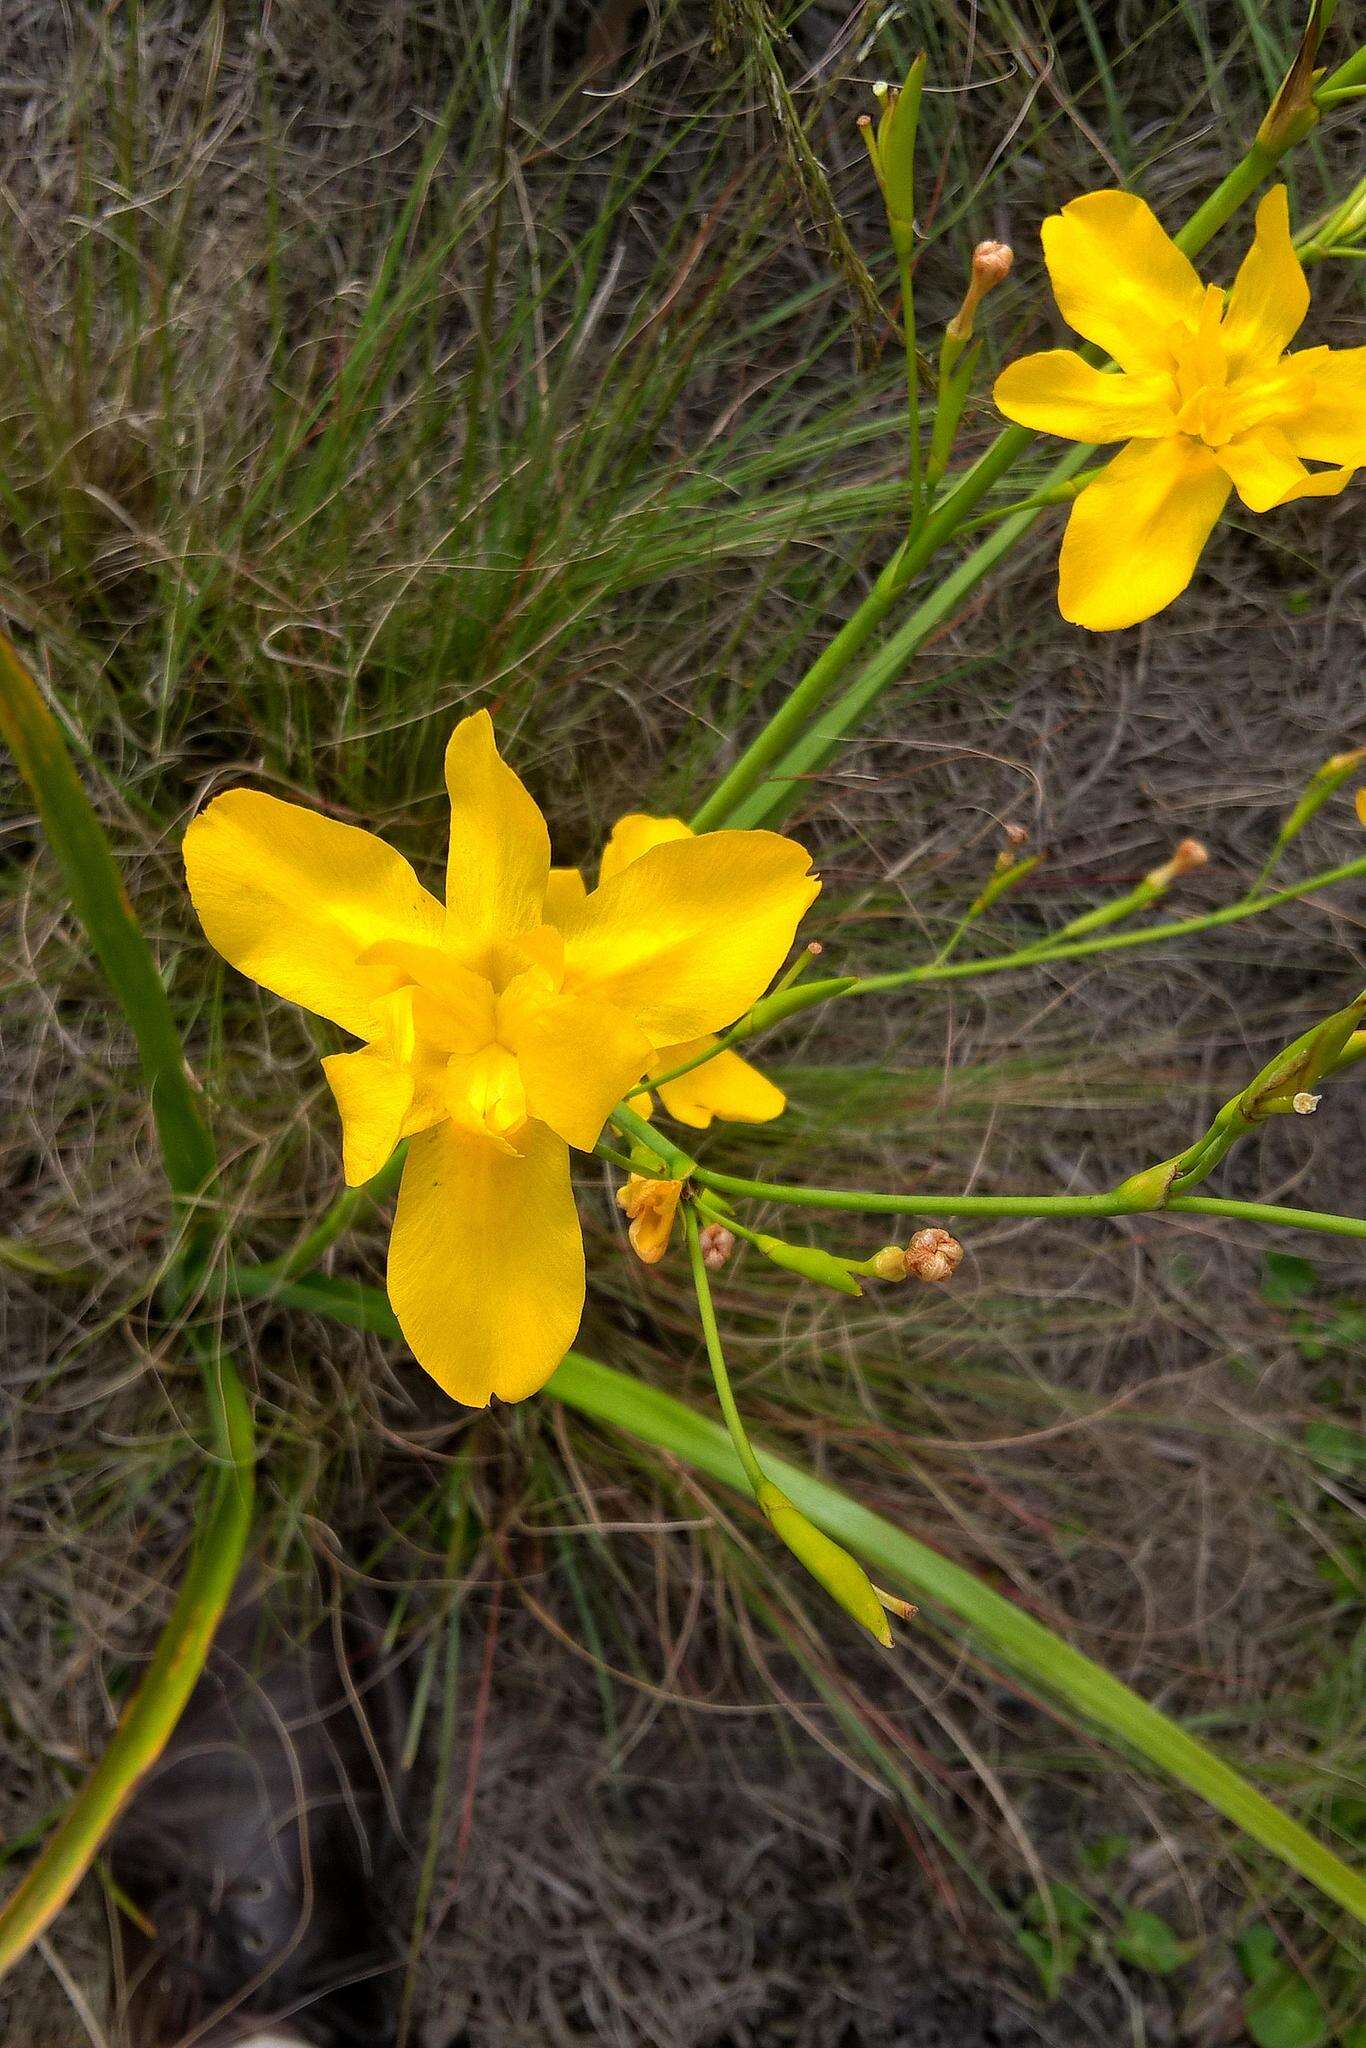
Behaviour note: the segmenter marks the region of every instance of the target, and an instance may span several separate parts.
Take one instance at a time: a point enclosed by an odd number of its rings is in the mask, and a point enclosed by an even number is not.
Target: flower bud
[[[765,1480],[757,1490],[758,1504],[778,1536],[809,1573],[846,1612],[886,1648],[893,1641],[884,1610],[884,1601],[854,1558],[807,1519],[775,1484]],[[898,1601],[895,1606],[899,1611],[905,1604]]]
[[[870,1263],[873,1275],[880,1280],[891,1282],[901,1282],[907,1278],[908,1271],[905,1251],[900,1246],[890,1245],[876,1253]]]
[[[1167,861],[1149,873],[1145,880],[1151,885],[1163,890],[1175,879],[1196,871],[1208,863],[1210,857],[1207,848],[1198,840],[1188,838],[1180,841]]]
[[[1291,1105],[1293,1112],[1299,1115],[1310,1115],[1317,1109],[1322,1099],[1321,1095],[1302,1090],[1294,1094]]]
[[[963,343],[972,338],[976,311],[982,300],[1008,277],[1013,266],[1013,251],[1008,244],[988,240],[978,244],[973,253],[969,285],[960,307],[948,324],[947,333],[954,342]]]
[[[659,1263],[667,1249],[683,1185],[681,1181],[650,1179],[632,1173],[626,1184],[618,1190],[616,1200],[630,1220],[628,1235],[633,1249],[642,1262],[651,1265]]]
[[[715,1222],[703,1225],[699,1233],[699,1243],[704,1266],[711,1271],[719,1271],[726,1265],[734,1250],[736,1240],[734,1234],[724,1225]]]
[[[922,1282],[936,1284],[948,1281],[956,1271],[964,1256],[964,1249],[961,1243],[947,1231],[937,1226],[917,1231],[910,1239],[904,1255],[908,1273]]]

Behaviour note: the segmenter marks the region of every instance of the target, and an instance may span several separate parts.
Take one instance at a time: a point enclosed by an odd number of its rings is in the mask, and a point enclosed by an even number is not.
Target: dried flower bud
[[[1013,251],[1008,244],[988,240],[978,244],[973,253],[969,285],[958,311],[948,324],[947,331],[952,340],[962,343],[972,338],[976,311],[982,300],[1008,277],[1013,265]]]
[[[1291,1107],[1295,1114],[1302,1115],[1310,1115],[1316,1110],[1322,1099],[1320,1095],[1305,1091],[1298,1091],[1292,1098]]]
[[[906,1253],[900,1246],[890,1245],[878,1251],[871,1261],[872,1273],[880,1280],[891,1282],[901,1282],[907,1278],[907,1266]]]
[[[682,1181],[649,1179],[633,1174],[617,1194],[618,1205],[631,1220],[628,1235],[633,1249],[643,1263],[653,1265],[662,1260],[668,1245],[682,1188]]]
[[[1208,863],[1210,857],[1207,848],[1198,840],[1187,838],[1179,842],[1167,862],[1150,872],[1145,880],[1159,888],[1165,888],[1173,881],[1199,869]]]
[[[824,951],[823,942],[813,939],[807,942],[805,949],[807,955],[814,959],[821,957]]]
[[[906,1247],[905,1260],[908,1273],[924,1283],[943,1283],[950,1279],[963,1259],[964,1249],[961,1243],[947,1231],[937,1226],[916,1231]]]
[[[1014,848],[1019,848],[1028,842],[1029,832],[1027,827],[1017,822],[1011,821],[1003,825],[1003,835],[1010,846]]]
[[[719,1271],[726,1265],[734,1250],[736,1240],[734,1234],[724,1225],[717,1223],[707,1223],[699,1231],[699,1243],[704,1266],[711,1271]]]

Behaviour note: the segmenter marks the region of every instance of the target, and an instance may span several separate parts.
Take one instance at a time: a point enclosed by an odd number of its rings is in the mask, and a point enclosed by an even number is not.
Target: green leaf
[[[1318,1283],[1317,1270],[1309,1260],[1297,1254],[1269,1251],[1263,1256],[1262,1298],[1271,1306],[1292,1307],[1314,1291]]]
[[[1285,1964],[1279,1964],[1248,1992],[1244,2001],[1244,2020],[1255,2048],[1323,2048],[1330,2038],[1329,2023],[1322,2003],[1304,1979]]]
[[[1146,1909],[1128,1908],[1113,1944],[1116,1954],[1134,1967],[1154,1975],[1165,1976],[1180,1968],[1193,1953],[1193,1945],[1179,1939],[1170,1924],[1160,1916]]]
[[[1080,1938],[1073,1934],[1063,1933],[1055,1944],[1047,1935],[1025,1927],[1017,1932],[1018,1945],[1036,1966],[1047,2001],[1051,2002],[1059,1996],[1063,1984],[1074,1968],[1080,1956],[1082,1945]]]
[[[59,727],[13,645],[0,634],[0,732],[36,802],[46,837],[64,878],[74,909],[134,1033],[166,1171],[173,1192],[187,1203],[200,1195],[217,1170],[214,1151],[191,1087],[169,1003],[148,944],[135,919],[106,836],[78,778]]]

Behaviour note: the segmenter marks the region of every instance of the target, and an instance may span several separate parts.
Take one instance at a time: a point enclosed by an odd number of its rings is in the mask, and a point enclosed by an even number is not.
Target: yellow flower
[[[628,1235],[632,1247],[643,1263],[652,1265],[661,1262],[667,1249],[683,1185],[681,1181],[650,1179],[633,1173],[617,1194],[617,1203],[630,1220]]]
[[[1050,350],[1009,364],[995,384],[995,401],[1007,418],[1081,443],[1125,440],[1128,444],[1079,496],[1070,515],[1059,563],[1059,604],[1066,619],[1095,631],[1113,630],[1148,618],[1181,595],[1233,487],[1249,511],[1260,513],[1299,497],[1336,495],[1366,459],[1366,349],[1285,351],[1308,311],[1309,291],[1291,240],[1285,187],[1275,187],[1259,203],[1254,240],[1229,291],[1205,285],[1141,199],[1113,189],[1081,196],[1042,224],[1044,254],[1058,306],[1070,325],[1115,358],[1120,374],[1103,373],[1069,350]],[[1311,474],[1304,459],[1336,465]]]
[[[584,1295],[583,1247],[570,1187],[568,1146],[590,1151],[610,1110],[664,1048],[726,1027],[763,994],[819,886],[803,848],[767,831],[721,831],[657,846],[593,891],[551,889],[548,832],[538,807],[498,752],[487,712],[457,725],[444,761],[453,819],[444,908],[403,858],[369,833],[252,790],[218,796],[188,830],[184,848],[190,895],[209,940],[230,963],[271,991],[333,1021],[364,1043],[322,1062],[342,1116],[344,1175],[353,1186],[373,1176],[403,1137],[410,1140],[391,1238],[387,1290],[417,1360],[454,1397],[470,1405],[528,1396],[545,1382],[575,1337]]]
[[[715,1118],[742,1123],[761,1123],[778,1117],[787,1105],[783,1092],[735,1052],[727,1050],[688,1072],[657,1088],[666,1111],[681,1124],[700,1129],[708,1128]],[[682,820],[632,813],[618,820],[603,852],[599,872],[599,885],[606,883],[656,846],[693,839],[691,828]],[[645,1073],[666,1073],[692,1059],[716,1043],[716,1035],[711,1033],[661,1049]],[[585,883],[577,870],[554,870],[550,881],[558,900],[568,901],[584,893]],[[631,1105],[639,1114],[648,1115],[653,1107],[649,1092],[632,1098]],[[725,916],[724,906],[718,906],[718,915]]]

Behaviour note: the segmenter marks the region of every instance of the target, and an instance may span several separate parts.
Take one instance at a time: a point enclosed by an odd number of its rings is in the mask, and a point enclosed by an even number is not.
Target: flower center
[[[1236,374],[1221,333],[1225,295],[1218,286],[1208,285],[1196,324],[1177,326],[1170,335],[1175,389],[1174,403],[1177,429],[1216,449],[1257,428],[1278,424],[1302,410],[1312,393],[1313,377],[1302,365],[1266,364]]]

